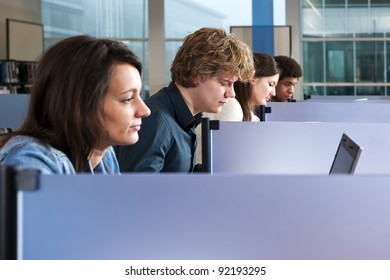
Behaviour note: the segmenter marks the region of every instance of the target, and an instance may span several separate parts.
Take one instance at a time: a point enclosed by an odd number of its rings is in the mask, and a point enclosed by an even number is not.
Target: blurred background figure
[[[294,59],[287,56],[275,56],[274,58],[277,63],[280,70],[280,75],[278,83],[276,87],[276,96],[272,97],[271,101],[276,102],[289,102],[294,100],[293,97],[295,87],[299,80],[303,75],[301,67]]]

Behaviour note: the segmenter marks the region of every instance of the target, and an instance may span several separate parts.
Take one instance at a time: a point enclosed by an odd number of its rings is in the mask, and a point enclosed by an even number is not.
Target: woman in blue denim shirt
[[[142,86],[141,77],[142,66],[137,56],[125,45],[117,41],[93,38],[88,36],[74,36],[66,39],[51,47],[40,59],[35,81],[31,94],[29,107],[26,119],[21,128],[5,136],[0,142],[0,163],[28,168],[38,169],[44,174],[70,174],[86,172],[91,173],[119,173],[118,163],[112,148],[113,145],[129,145],[138,142],[138,132],[141,127],[142,118],[149,116],[150,111],[141,98],[140,91]]]

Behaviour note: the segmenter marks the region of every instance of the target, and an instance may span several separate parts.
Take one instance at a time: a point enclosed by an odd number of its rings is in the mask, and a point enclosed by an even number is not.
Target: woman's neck
[[[106,151],[106,150],[93,149],[88,159],[90,163],[92,169],[94,169],[99,163],[102,159]]]

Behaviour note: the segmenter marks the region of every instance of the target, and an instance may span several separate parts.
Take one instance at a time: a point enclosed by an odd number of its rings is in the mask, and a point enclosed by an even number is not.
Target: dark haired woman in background
[[[234,85],[234,89],[236,94],[236,98],[240,104],[243,112],[243,121],[260,121],[258,117],[255,114],[255,110],[256,106],[265,105],[270,100],[272,96],[275,96],[275,86],[277,85],[280,71],[274,58],[269,55],[261,53],[254,53],[253,56],[254,59],[255,73],[254,77],[246,83],[240,82],[236,82]]]

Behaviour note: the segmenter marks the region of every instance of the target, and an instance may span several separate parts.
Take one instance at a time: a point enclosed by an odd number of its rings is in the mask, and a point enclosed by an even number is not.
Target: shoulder
[[[167,107],[169,105],[169,101],[168,88],[164,87],[156,93],[152,95],[145,100],[145,104],[149,107],[159,109]]]
[[[151,135],[152,134],[158,134],[160,133],[165,134],[169,134],[168,131],[171,131],[177,124],[174,111],[169,110],[165,107],[150,106],[151,114],[146,118],[142,119],[141,129],[139,133],[140,135],[147,134]]]
[[[260,120],[258,116],[256,116],[252,111],[251,116],[251,121],[254,122],[260,122]]]
[[[243,119],[243,112],[241,107],[237,99],[235,98],[229,98],[227,102],[222,108],[222,110],[218,113],[212,114],[214,113],[205,113],[204,112],[203,117],[208,117],[213,120],[230,121],[242,121]]]
[[[54,174],[75,173],[72,163],[64,153],[44,143],[33,137],[25,136],[16,136],[11,138],[0,151],[0,162],[4,164],[16,165],[25,168],[37,169],[46,174]]]
[[[113,147],[109,147],[106,152],[103,158],[103,161],[104,165],[107,169],[110,174],[116,174],[120,173],[118,161],[115,154]]]
[[[50,152],[50,146],[43,143],[37,139],[33,137],[27,136],[23,136],[19,135],[21,136],[16,136],[11,138],[3,147],[0,152],[1,159],[2,158],[11,155],[27,153],[41,153],[46,154]]]

